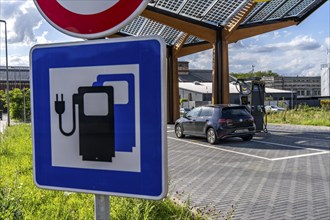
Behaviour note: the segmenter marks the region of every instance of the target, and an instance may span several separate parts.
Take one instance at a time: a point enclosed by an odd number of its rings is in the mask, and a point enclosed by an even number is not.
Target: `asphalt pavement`
[[[171,196],[177,196],[177,192],[184,192],[180,196],[180,200],[189,200],[192,206],[203,208],[214,206],[216,210],[225,213],[234,207],[234,219],[250,220],[255,219],[261,220],[282,219],[330,219],[330,127],[288,125],[273,125],[268,126],[269,133],[260,133],[255,136],[252,141],[244,142],[238,138],[225,140],[217,145],[209,145],[205,139],[192,137],[188,137],[181,139],[175,137],[173,125],[168,126],[168,148],[170,191]]]
[[[168,164],[170,189],[168,194],[181,200],[190,201],[190,205],[201,208],[215,208],[215,213],[222,211],[222,215],[214,215],[212,219],[222,219],[224,214],[234,207],[234,219],[251,220],[306,219],[330,219],[330,127],[289,125],[272,125],[268,126],[269,133],[259,133],[250,141],[244,142],[239,138],[234,138],[222,141],[217,145],[209,145],[205,139],[186,136],[186,138],[179,139],[175,137],[173,125],[168,125]],[[7,120],[5,114],[0,123],[0,133],[6,128]]]

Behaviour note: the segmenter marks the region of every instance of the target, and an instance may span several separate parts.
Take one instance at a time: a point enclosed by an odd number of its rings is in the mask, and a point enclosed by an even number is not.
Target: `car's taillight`
[[[226,123],[226,119],[222,118],[221,117],[218,121],[219,124],[225,124]]]
[[[224,125],[229,125],[233,123],[232,119],[230,119],[220,118],[218,121],[219,124]]]

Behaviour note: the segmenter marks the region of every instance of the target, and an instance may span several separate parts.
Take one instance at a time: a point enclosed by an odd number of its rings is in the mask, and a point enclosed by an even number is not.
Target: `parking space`
[[[329,138],[329,131],[323,128],[324,132],[320,131],[316,134],[311,133],[306,135],[305,133],[308,133],[308,130],[302,131],[284,131],[276,130],[276,127],[267,133],[257,133],[253,139],[248,142],[244,142],[239,138],[235,138],[222,140],[219,145],[209,145],[205,139],[193,137],[188,137],[184,139],[177,139],[171,126],[169,128],[169,139],[173,139],[180,142],[192,143],[201,147],[215,149],[243,155],[271,161],[285,159],[291,159],[301,157],[325,154],[328,154],[330,149]]]
[[[329,128],[321,127],[282,125],[269,125],[269,133],[258,133],[251,142],[244,142],[238,138],[225,140],[217,145],[209,145],[205,139],[190,137],[179,139],[175,137],[173,126],[168,126],[169,160],[170,176],[172,190],[184,190],[192,203],[198,206],[205,206],[211,203],[221,210],[226,211],[234,204],[235,210],[235,219],[330,219],[330,206],[330,180],[329,169],[330,159]]]

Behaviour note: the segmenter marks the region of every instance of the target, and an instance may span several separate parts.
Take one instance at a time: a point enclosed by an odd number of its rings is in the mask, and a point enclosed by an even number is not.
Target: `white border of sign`
[[[147,36],[145,37],[131,37],[121,38],[102,40],[98,40],[79,42],[72,42],[51,44],[37,45],[33,46],[30,51],[30,68],[31,76],[30,80],[31,90],[31,115],[32,133],[33,155],[33,175],[34,183],[40,188],[54,190],[67,191],[88,193],[93,194],[98,194],[129,197],[136,198],[146,199],[159,200],[167,196],[168,188],[168,162],[167,139],[167,101],[166,90],[167,86],[166,75],[166,68],[165,53],[166,49],[164,40],[158,36]],[[153,196],[134,194],[119,193],[113,192],[91,190],[71,188],[53,186],[43,185],[38,184],[36,177],[36,150],[35,144],[36,140],[35,136],[34,115],[34,93],[33,80],[34,76],[32,66],[33,68],[32,55],[33,51],[41,47],[46,48],[50,48],[62,46],[69,46],[90,45],[104,43],[110,43],[136,41],[142,41],[145,40],[156,40],[160,43],[161,47],[161,91],[162,115],[161,113],[162,123],[161,121],[162,145],[163,145],[161,149],[162,155],[162,193],[157,196]]]

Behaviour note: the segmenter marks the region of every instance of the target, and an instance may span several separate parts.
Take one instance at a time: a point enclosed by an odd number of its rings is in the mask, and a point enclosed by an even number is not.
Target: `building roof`
[[[178,79],[179,77],[179,82],[211,82],[213,81],[212,76],[212,70],[193,69],[189,69],[189,70],[188,74],[179,74]],[[237,80],[235,79],[230,74],[229,77],[230,82],[235,81]]]
[[[212,92],[212,83],[210,82],[179,82],[179,89],[183,89],[189,91],[204,94],[211,94]],[[292,93],[290,92],[292,91],[269,88],[266,87],[266,93],[270,94],[273,93]],[[237,94],[239,93],[238,89],[239,89],[237,85],[237,87],[232,83],[228,84],[230,85],[229,90],[230,88],[230,94]],[[293,93],[295,93],[294,90]]]
[[[192,69],[194,70],[189,70],[189,72],[186,76],[186,74],[182,75],[179,74],[179,81],[182,82],[192,82],[196,81],[203,82],[212,82],[212,70],[206,70]]]
[[[11,81],[28,81],[30,80],[30,76],[29,67],[25,66],[8,66],[8,80]],[[0,81],[4,81],[7,80],[7,71],[6,66],[0,66]]]
[[[179,89],[182,89],[198,93],[204,94],[208,94],[212,93],[212,83],[208,82],[204,83],[198,82],[179,82]]]
[[[220,30],[234,20],[240,13],[253,4],[253,8],[239,25],[238,29],[268,24],[275,24],[279,22],[291,20],[300,23],[324,3],[328,0],[275,0],[265,1],[243,0],[151,0],[142,16],[138,16],[129,24],[120,30],[120,33],[127,35],[136,36],[158,35],[162,37],[168,45],[174,45],[185,33],[181,30],[165,25],[166,21],[166,17],[180,20],[189,23],[195,24],[215,30]],[[185,41],[186,45],[203,42],[206,40],[192,35]],[[151,14],[153,19],[155,14],[160,16],[164,19],[159,19],[159,22],[149,19]]]

